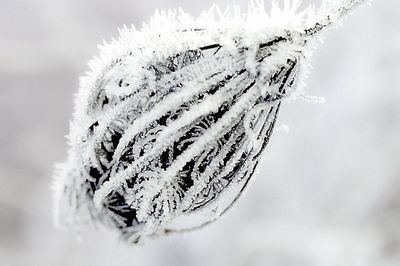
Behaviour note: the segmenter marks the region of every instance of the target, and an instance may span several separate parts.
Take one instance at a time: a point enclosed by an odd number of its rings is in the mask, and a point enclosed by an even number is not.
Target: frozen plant
[[[58,166],[54,181],[56,222],[60,226],[72,226],[77,229],[86,224],[102,224],[115,229],[129,242],[136,242],[143,237],[192,230],[210,223],[222,215],[236,202],[248,185],[271,136],[282,101],[295,97],[303,97],[302,85],[309,65],[310,51],[322,32],[360,5],[365,0],[325,0],[317,12],[312,6],[299,13],[300,1],[285,1],[282,8],[274,1],[270,14],[266,12],[263,2],[253,1],[245,15],[237,7],[222,13],[216,6],[196,19],[180,10],[156,12],[151,21],[140,30],[124,27],[118,39],[100,47],[100,56],[90,62],[90,72],[83,78],[75,100],[75,111],[68,138],[70,147],[68,160]]]

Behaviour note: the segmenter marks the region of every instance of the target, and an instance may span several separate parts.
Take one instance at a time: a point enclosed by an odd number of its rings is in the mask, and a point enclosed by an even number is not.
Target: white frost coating
[[[81,80],[80,87],[75,99],[75,109],[69,137],[69,159],[58,167],[54,180],[56,224],[60,226],[72,226],[77,230],[84,224],[101,224],[117,229],[126,240],[136,242],[143,237],[170,232],[169,226],[177,218],[201,211],[211,210],[209,218],[199,222],[195,229],[208,224],[227,211],[243,193],[252,176],[272,133],[282,101],[299,97],[314,100],[304,95],[303,89],[312,49],[321,32],[337,23],[341,18],[366,1],[361,0],[323,1],[322,7],[317,12],[313,6],[299,12],[300,1],[285,1],[281,7],[275,1],[268,13],[262,1],[252,1],[246,14],[236,7],[224,12],[215,6],[195,19],[181,10],[157,11],[148,24],[144,24],[141,30],[124,26],[120,31],[120,37],[100,46],[100,55],[89,63],[90,71]],[[226,203],[223,199],[231,192],[238,194]]]

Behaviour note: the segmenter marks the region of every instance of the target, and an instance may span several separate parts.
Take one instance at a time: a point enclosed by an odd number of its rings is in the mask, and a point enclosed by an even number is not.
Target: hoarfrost
[[[312,49],[325,28],[333,26],[356,7],[367,2],[362,0],[325,1],[318,11],[311,7],[299,12],[300,1],[285,1],[282,8],[274,1],[268,14],[262,1],[252,1],[247,13],[243,13],[236,7],[223,12],[215,6],[195,19],[181,10],[157,11],[148,24],[144,24],[141,30],[124,26],[120,31],[120,37],[100,46],[100,56],[89,63],[90,71],[81,80],[80,88],[75,99],[75,110],[69,138],[70,149],[68,162],[60,165],[54,180],[57,225],[69,225],[78,229],[85,224],[102,224],[118,230],[123,238],[131,242],[138,242],[142,237],[189,230],[207,225],[229,210],[246,189],[272,133],[282,101],[299,97],[306,98],[303,89]],[[194,225],[177,226],[174,222],[183,217],[195,217],[201,213],[202,219],[194,218]]]

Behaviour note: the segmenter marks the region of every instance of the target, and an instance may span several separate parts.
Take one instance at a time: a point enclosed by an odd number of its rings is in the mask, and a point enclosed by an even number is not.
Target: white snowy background
[[[302,101],[286,103],[282,108],[278,125],[287,124],[291,131],[279,130],[275,131],[257,176],[248,192],[235,209],[213,226],[189,235],[177,235],[147,242],[142,246],[127,246],[119,242],[114,235],[106,231],[87,232],[83,236],[83,242],[78,243],[72,233],[56,231],[52,223],[52,195],[50,189],[53,164],[66,158],[66,139],[73,106],[72,97],[78,86],[78,77],[87,70],[86,62],[97,52],[96,44],[117,34],[117,27],[132,23],[138,26],[149,19],[155,8],[172,8],[181,6],[195,16],[215,2],[223,7],[227,4],[238,4],[246,8],[248,0],[205,0],[201,1],[165,0],[134,1],[130,0],[99,1],[61,0],[0,0],[0,265],[168,265],[329,266],[340,265],[363,266],[400,265],[400,2],[396,0],[375,0],[372,7],[364,8],[345,21],[344,26],[327,34],[324,43],[314,52],[313,69],[307,83],[308,94],[324,96],[328,101],[324,104],[312,104]]]

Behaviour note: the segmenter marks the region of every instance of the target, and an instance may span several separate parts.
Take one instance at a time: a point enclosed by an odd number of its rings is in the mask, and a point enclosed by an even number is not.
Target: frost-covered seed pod
[[[215,19],[216,10],[207,13],[195,20],[184,13],[157,13],[152,22],[140,31],[124,28],[119,39],[101,47],[101,57],[91,62],[91,72],[83,79],[76,100],[75,116],[71,126],[69,160],[60,166],[56,178],[56,214],[58,223],[76,225],[96,221],[118,229],[128,241],[136,242],[142,237],[174,231],[184,230],[178,220],[183,217],[194,217],[196,228],[213,221],[233,205],[246,187],[272,134],[282,100],[291,96],[302,95],[299,85],[306,70],[310,47],[317,34],[352,8],[360,4],[363,0],[346,0],[316,13],[311,10],[296,14],[300,2],[290,4],[286,1],[283,9],[273,6],[272,15],[267,15],[261,2],[255,3],[245,19],[235,8],[234,14]]]

